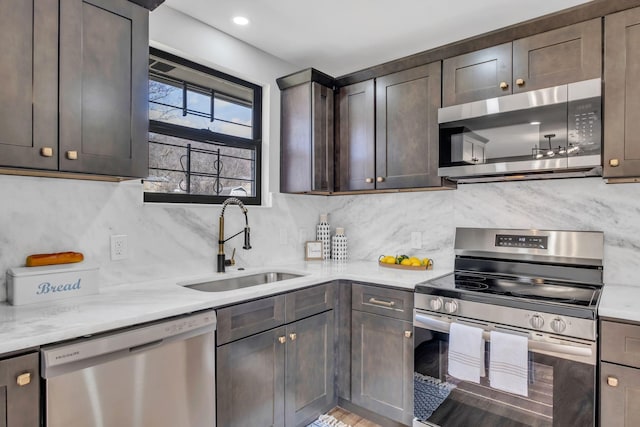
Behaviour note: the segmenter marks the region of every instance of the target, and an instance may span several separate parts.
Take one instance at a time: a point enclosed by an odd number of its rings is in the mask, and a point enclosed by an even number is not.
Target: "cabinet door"
[[[267,427],[284,425],[284,379],[286,335],[284,326],[221,346],[217,348],[217,386],[216,390],[217,406],[217,425],[228,427]]]
[[[512,67],[512,43],[503,44],[443,60],[443,105],[447,106],[464,103],[506,95],[511,93]]]
[[[605,17],[604,101],[605,107],[604,112],[604,178],[611,178],[640,176],[640,7],[611,15]]]
[[[338,96],[338,134],[339,140],[337,157],[340,163],[336,172],[339,176],[340,191],[361,190],[373,190],[375,186],[375,127],[374,102],[375,96],[373,79],[340,88]]]
[[[281,96],[281,192],[293,193],[308,192],[324,192],[333,191],[334,169],[334,139],[333,118],[334,106],[332,89],[321,85],[316,82],[311,82],[283,90]]]
[[[37,352],[0,361],[0,427],[40,427],[40,392],[39,385],[40,381],[39,374],[39,358]]]
[[[295,426],[306,425],[334,406],[334,311],[328,311],[291,324],[286,327],[287,337],[285,386],[286,392],[285,406],[286,426]]]
[[[517,40],[513,42],[513,93],[555,86],[567,83],[601,77],[602,52],[601,19],[597,18],[592,20],[543,33]]]
[[[601,370],[600,389],[601,393],[600,412],[600,425],[610,427],[621,427],[636,426],[640,425],[640,392],[640,370],[623,366],[602,362],[600,366]]]
[[[148,11],[126,0],[60,0],[60,170],[128,177],[146,177],[148,173]]]
[[[404,321],[363,312],[352,311],[352,402],[357,405],[383,415],[393,420],[410,425],[413,417],[413,342],[412,335],[413,327],[411,322]]]
[[[58,66],[57,56],[58,50],[58,0],[1,0],[0,5],[0,73],[2,79],[0,86],[0,166],[46,169],[58,169],[58,140],[57,136]],[[41,151],[45,146],[50,152]]]
[[[438,161],[438,134],[437,111],[440,106],[441,74],[441,63],[437,62],[378,78],[376,82],[376,189],[440,186],[442,179],[437,175]]]

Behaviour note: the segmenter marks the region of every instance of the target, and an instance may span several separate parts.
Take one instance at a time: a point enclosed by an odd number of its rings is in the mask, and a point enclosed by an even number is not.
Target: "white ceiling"
[[[543,15],[590,1],[584,0],[321,0],[167,0],[165,4],[301,68],[313,67],[336,77],[365,68]],[[233,24],[232,18],[238,15],[246,16],[251,22],[243,28]]]

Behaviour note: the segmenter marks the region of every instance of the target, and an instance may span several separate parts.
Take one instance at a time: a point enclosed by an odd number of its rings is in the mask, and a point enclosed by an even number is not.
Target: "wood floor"
[[[350,412],[340,407],[333,408],[328,414],[333,416],[338,420],[353,427],[380,427],[379,425],[372,422],[368,420]]]

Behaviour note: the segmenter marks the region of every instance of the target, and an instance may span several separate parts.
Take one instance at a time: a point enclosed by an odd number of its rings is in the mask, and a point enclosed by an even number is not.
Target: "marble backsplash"
[[[453,264],[453,240],[456,226],[588,230],[605,231],[605,283],[640,285],[636,277],[640,268],[640,184],[607,185],[599,178],[460,185],[458,190],[331,197],[273,194],[272,207],[248,207],[253,250],[243,251],[240,236],[228,243],[227,251],[236,246],[236,263],[249,267],[298,261],[303,258],[303,240],[313,240],[319,213],[328,212],[330,225],[345,227],[349,242],[349,258],[375,260],[379,255],[409,252],[432,257],[440,267],[450,268]],[[158,204],[143,204],[140,181],[117,183],[10,176],[0,176],[0,225],[0,272],[23,264],[26,254],[75,250],[84,252],[86,259],[100,264],[101,286],[162,278],[204,274],[214,271],[219,207]],[[120,261],[111,261],[109,255],[109,237],[114,234],[127,234],[131,257]],[[225,215],[227,236],[243,227],[243,216],[231,205]],[[411,231],[422,233],[423,250],[410,249]],[[5,276],[0,275],[0,301],[5,300]]]

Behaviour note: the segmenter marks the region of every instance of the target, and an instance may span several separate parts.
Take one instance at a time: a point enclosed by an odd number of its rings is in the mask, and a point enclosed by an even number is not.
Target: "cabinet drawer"
[[[224,308],[217,310],[217,345],[219,345],[270,329],[284,324],[285,316],[285,295],[279,295],[271,297],[265,298]]]
[[[292,292],[286,294],[286,322],[289,323],[319,313],[332,309],[334,305],[334,286],[332,282]]]
[[[640,367],[640,325],[626,324],[608,321],[601,321],[601,359],[607,361],[635,367]]]
[[[352,287],[352,309],[405,320],[412,320],[413,314],[413,293],[394,289],[360,284],[354,283]]]

